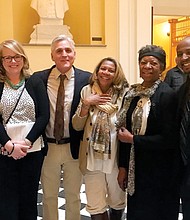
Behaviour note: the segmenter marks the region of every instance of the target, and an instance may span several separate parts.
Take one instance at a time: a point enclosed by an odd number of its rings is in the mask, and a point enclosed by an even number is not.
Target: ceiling
[[[153,19],[153,23],[154,25],[159,24],[165,22],[166,22],[170,19],[177,19],[181,17],[182,16],[155,16],[154,14]]]

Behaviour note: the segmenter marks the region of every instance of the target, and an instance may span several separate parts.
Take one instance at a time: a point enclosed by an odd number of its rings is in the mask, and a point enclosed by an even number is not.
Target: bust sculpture
[[[40,18],[39,24],[34,25],[34,30],[30,36],[31,39],[29,43],[38,44],[50,44],[53,38],[61,34],[64,34],[72,38],[72,35],[69,30],[71,28],[68,26],[63,24],[64,15],[65,13],[69,8],[67,0],[32,0],[30,5],[38,14]]]
[[[30,6],[37,11],[38,14],[40,18],[40,24],[63,24],[63,20],[65,12],[69,9],[68,3],[67,0],[32,0]]]

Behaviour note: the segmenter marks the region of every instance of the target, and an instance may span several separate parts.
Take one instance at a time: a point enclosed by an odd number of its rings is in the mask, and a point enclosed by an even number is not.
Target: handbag
[[[18,104],[22,94],[25,88],[26,87],[24,87],[20,94],[14,107],[6,122],[5,128],[9,137],[14,141],[12,142],[19,140],[24,140],[28,133],[29,133],[35,122],[25,122],[21,123],[9,124],[8,122],[13,114]],[[31,152],[40,151],[43,146],[43,139],[41,135],[33,144],[31,148],[27,150],[27,152]]]

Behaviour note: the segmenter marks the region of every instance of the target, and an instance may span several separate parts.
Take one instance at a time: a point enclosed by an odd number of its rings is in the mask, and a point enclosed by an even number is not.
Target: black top
[[[166,76],[164,80],[169,86],[175,90],[175,91],[179,89],[181,85],[185,82],[187,78],[187,74],[183,73],[181,69],[177,66],[169,70],[166,74]]]

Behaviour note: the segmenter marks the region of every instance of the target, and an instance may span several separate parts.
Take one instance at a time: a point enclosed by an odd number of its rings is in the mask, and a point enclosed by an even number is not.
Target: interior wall
[[[96,45],[106,44],[105,43],[105,9],[104,0],[90,0],[90,30],[91,44]]]
[[[75,65],[80,68],[88,70],[93,71],[97,63],[103,58],[109,56],[113,57],[119,60],[130,83],[134,83],[140,80],[138,70],[137,58],[138,54],[138,50],[143,46],[151,43],[151,0],[127,0],[105,0],[105,46],[81,46],[77,45],[76,49],[77,55]],[[29,56],[32,70],[35,71],[41,69],[46,68],[52,65],[53,63],[50,56],[50,46],[31,46],[27,45],[25,48]],[[145,13],[148,16],[144,16]]]
[[[12,0],[8,0],[4,1],[5,0],[0,0],[0,25],[1,29],[0,36],[0,42],[4,40],[5,39],[9,38],[13,36],[13,25],[12,18],[13,14],[12,5]],[[7,16],[8,15],[10,16]]]
[[[80,1],[72,0],[66,0],[68,1],[69,9],[65,14],[64,20],[64,24],[68,25],[70,27],[70,31],[73,36],[74,40],[76,44],[90,44],[90,0],[84,0]]]
[[[169,0],[105,0],[105,46],[76,46],[77,58],[74,64],[80,68],[92,71],[98,62],[103,58],[107,56],[111,56],[117,59],[119,59],[126,73],[130,83],[133,83],[139,81],[138,66],[137,59],[138,53],[137,53],[141,46],[151,43],[151,6],[153,5],[158,12],[159,7],[164,9],[164,4],[170,2],[166,7],[167,9],[178,8],[181,13],[181,8],[177,6],[174,6],[177,1],[172,1],[172,7],[171,6],[171,1]],[[34,71],[50,67],[53,63],[50,56],[50,46],[41,46],[23,45],[29,57],[31,69]],[[16,8],[15,2],[19,2],[19,4],[24,1],[16,0],[0,0],[0,22],[1,28],[0,39],[1,41],[8,38],[13,35],[12,21],[11,17],[13,16],[12,3],[13,1]],[[187,7],[188,11],[189,0],[187,0],[186,5],[179,1],[182,8]],[[66,11],[65,18],[68,16]],[[6,19],[2,20],[5,15]],[[7,19],[7,13],[9,16]],[[4,33],[8,33],[8,36]],[[172,13],[173,15],[174,9]]]
[[[165,50],[166,54],[166,69],[170,68],[170,36],[168,34],[170,33],[167,33],[165,28],[167,24],[167,22],[163,22],[163,23],[158,24],[154,26],[153,43],[154,44],[161,46]]]
[[[119,59],[118,53],[119,49],[119,45],[118,16],[118,0],[105,0],[105,42],[106,45],[98,46],[82,46],[76,45],[76,52],[77,54],[75,62],[75,66],[92,72],[99,61],[103,58],[109,56]],[[35,71],[50,67],[54,63],[51,61],[50,50],[50,46],[45,46],[40,45],[36,46],[30,45],[25,45],[24,47],[29,58],[32,71]]]
[[[0,21],[1,27],[5,27],[4,31],[0,35],[0,41],[3,41],[5,39],[13,38],[17,40],[22,43],[29,43],[31,34],[34,30],[34,25],[39,24],[39,18],[40,20],[38,13],[34,9],[30,7],[31,0],[26,0],[22,1],[18,0],[0,0],[0,16],[1,20]],[[90,44],[90,27],[91,23],[90,18],[90,0],[84,0],[80,1],[72,0],[68,0],[69,10],[65,12],[64,23],[70,27],[70,31],[72,34],[77,45],[78,44]]]
[[[22,1],[18,0],[14,0],[12,1],[13,7],[13,18],[12,16],[13,22],[13,38],[23,43],[28,43],[30,40],[30,35],[33,31],[34,30],[33,27],[34,25],[39,23],[39,17],[37,13],[34,9],[30,7],[30,4],[31,0],[26,0]]]

